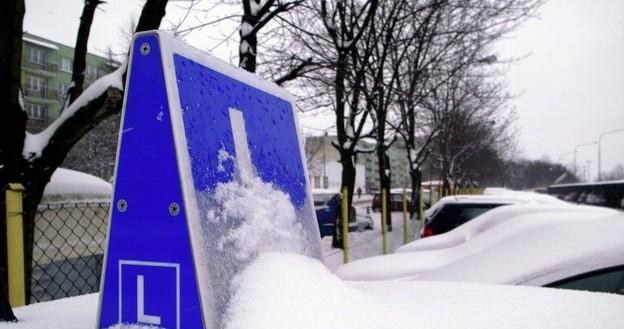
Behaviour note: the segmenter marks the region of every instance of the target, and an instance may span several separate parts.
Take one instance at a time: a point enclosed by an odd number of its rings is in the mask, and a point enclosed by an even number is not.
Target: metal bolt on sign
[[[117,210],[120,212],[125,212],[127,209],[127,201],[124,199],[119,199],[117,203]]]
[[[151,49],[150,45],[147,43],[143,43],[142,45],[141,43],[140,50],[142,55],[145,56],[149,54]]]
[[[180,207],[178,203],[176,202],[171,202],[169,206],[169,211],[170,215],[175,216],[177,216],[180,212]]]

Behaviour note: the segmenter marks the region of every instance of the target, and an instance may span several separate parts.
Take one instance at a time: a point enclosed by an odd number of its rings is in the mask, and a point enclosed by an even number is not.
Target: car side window
[[[583,290],[595,292],[603,292],[624,295],[624,266],[619,266],[617,267],[611,268],[578,275],[574,277],[562,280],[546,285],[548,287],[576,290]]]
[[[471,208],[467,208],[462,211],[457,220],[456,226],[457,225],[458,226],[463,224],[491,209],[491,207],[475,207]]]

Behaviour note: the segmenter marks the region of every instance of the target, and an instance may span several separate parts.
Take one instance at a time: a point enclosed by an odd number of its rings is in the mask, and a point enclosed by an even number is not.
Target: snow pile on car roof
[[[516,236],[528,235],[540,230],[572,221],[581,221],[591,226],[593,222],[610,215],[609,213],[593,212],[578,212],[572,210],[549,213],[538,213],[522,215],[492,228],[478,235],[466,242],[450,248],[398,253],[361,259],[341,266],[334,273],[346,280],[368,281],[373,280],[390,280],[416,277],[422,274],[480,252],[489,248],[494,248],[498,245]]]
[[[455,246],[465,242],[471,239],[475,236],[496,226],[518,216],[533,213],[545,213],[566,211],[585,212],[598,212],[606,215],[617,214],[618,210],[602,207],[570,204],[566,203],[547,205],[549,204],[525,203],[498,207],[488,211],[463,224],[448,232],[433,236],[417,240],[399,247],[395,252],[397,253],[447,248]],[[532,216],[537,220],[548,220],[548,215],[538,217]]]
[[[418,280],[431,280],[540,285],[547,284],[562,279],[580,274],[624,264],[624,240],[621,235],[624,230],[624,214],[589,222],[564,223],[535,232],[529,236],[520,235],[495,247],[421,275]]]

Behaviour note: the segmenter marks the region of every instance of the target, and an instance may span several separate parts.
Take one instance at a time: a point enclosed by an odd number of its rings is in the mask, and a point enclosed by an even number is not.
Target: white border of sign
[[[122,279],[122,271],[124,265],[137,266],[163,267],[164,268],[174,268],[176,272],[176,328],[180,329],[180,264],[175,263],[157,262],[142,261],[130,260],[126,260],[120,259],[118,265],[118,278],[119,276],[118,284],[118,323],[122,323]]]

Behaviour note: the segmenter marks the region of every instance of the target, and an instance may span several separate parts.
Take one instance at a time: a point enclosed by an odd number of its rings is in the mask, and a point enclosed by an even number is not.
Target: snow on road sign
[[[309,187],[295,111],[289,95],[280,88],[253,75],[224,63],[161,32],[148,32],[135,36],[131,57],[118,154],[115,187],[100,300],[99,329],[119,323],[136,323],[168,328],[215,328],[226,319],[228,301],[235,288],[235,276],[261,251],[294,252],[317,258],[321,257],[317,225]]]

